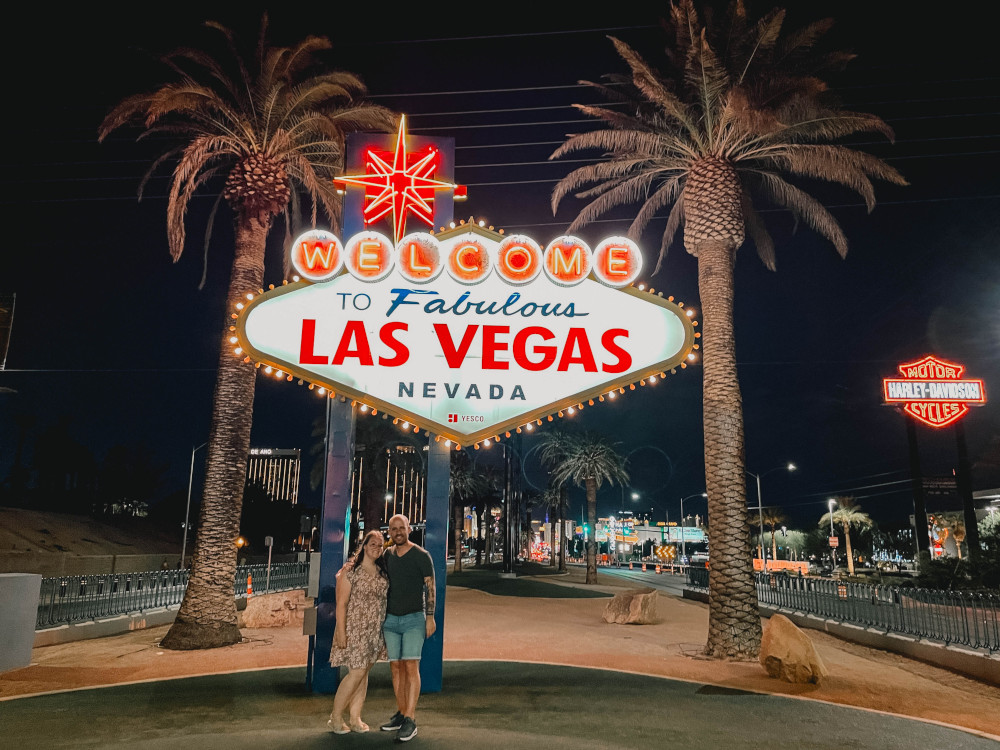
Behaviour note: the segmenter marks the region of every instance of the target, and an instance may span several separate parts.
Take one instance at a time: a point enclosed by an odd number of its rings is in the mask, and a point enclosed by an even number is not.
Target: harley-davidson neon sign
[[[901,403],[905,412],[926,425],[937,428],[953,424],[968,413],[970,405],[977,406],[987,403],[984,382],[978,379],[962,379],[966,366],[948,362],[929,355],[919,360],[897,366],[902,378],[883,378],[883,391],[885,404]]]
[[[295,240],[291,260],[302,280],[253,298],[242,310],[235,325],[240,354],[341,394],[461,444],[472,444],[635,384],[655,383],[666,371],[684,364],[697,344],[690,313],[671,301],[630,287],[642,270],[640,249],[627,238],[609,237],[592,248],[576,237],[560,236],[543,247],[526,235],[507,236],[473,224],[434,235],[414,232],[395,243],[377,232],[364,231],[343,242],[329,232],[312,231]]]

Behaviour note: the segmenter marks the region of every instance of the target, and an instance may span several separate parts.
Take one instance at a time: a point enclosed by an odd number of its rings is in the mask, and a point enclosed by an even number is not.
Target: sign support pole
[[[436,594],[435,609],[436,630],[433,636],[425,641],[420,662],[421,693],[441,692],[443,676],[443,642],[447,565],[446,561],[449,517],[449,493],[451,450],[445,440],[436,440],[431,434],[428,441],[425,547],[432,559],[434,569]]]
[[[929,542],[929,535],[923,487],[923,482],[915,423],[904,414],[908,438],[914,510],[915,541],[918,564],[920,553],[924,552],[930,555]]]
[[[981,556],[981,549],[974,503],[972,493],[971,474],[964,432],[964,426],[962,422],[956,422],[954,426],[958,455],[958,464],[956,476],[957,488],[963,504],[964,522],[966,530],[966,540],[971,561],[976,564]]]
[[[320,531],[320,561],[319,592],[316,602],[317,616],[315,646],[312,652],[313,693],[334,694],[339,684],[339,668],[332,667],[329,662],[336,622],[336,575],[348,558],[347,531],[349,520],[355,436],[355,410],[349,401],[331,398],[327,402],[326,463],[322,517]]]

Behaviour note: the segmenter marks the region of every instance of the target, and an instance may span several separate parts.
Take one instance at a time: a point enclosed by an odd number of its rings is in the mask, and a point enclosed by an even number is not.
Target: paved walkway
[[[697,658],[707,627],[706,605],[661,595],[658,602],[659,623],[642,627],[607,625],[599,618],[606,599],[538,597],[513,597],[448,586],[444,692],[421,698],[417,748],[519,748],[531,745],[578,749],[615,747],[756,748],[791,743],[803,748],[898,747],[996,748],[1000,737],[1000,690],[896,655],[849,644],[825,634],[809,632],[832,674],[821,686],[795,686],[769,679],[759,665],[722,663]],[[166,628],[35,649],[33,666],[0,675],[0,700],[0,713],[1,746],[21,749],[38,747],[257,748],[368,747],[390,743],[388,734],[333,736],[324,725],[332,699],[307,693],[304,688],[306,641],[297,627],[244,631],[244,644],[200,652],[167,652],[156,646]],[[375,668],[364,718],[374,725],[394,710],[386,664]],[[614,592],[613,582],[605,580],[599,590]]]
[[[441,750],[512,749],[536,747],[574,750],[617,747],[764,748],[775,744],[820,750],[867,747],[883,750],[911,750],[915,747],[994,749],[997,743],[956,730],[900,718],[820,703],[625,673],[545,665],[484,662],[448,662],[445,669],[446,692],[421,698],[418,735],[409,747]],[[330,698],[305,693],[302,667],[185,679],[30,698],[1,704],[4,744],[11,748],[235,748],[250,750],[386,747],[393,744],[389,733],[334,736],[324,726]],[[372,724],[393,713],[387,664],[374,669],[366,714]]]

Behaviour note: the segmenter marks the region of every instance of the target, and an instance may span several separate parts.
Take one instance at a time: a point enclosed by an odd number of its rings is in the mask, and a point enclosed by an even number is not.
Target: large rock
[[[778,678],[793,683],[807,683],[820,684],[821,680],[829,674],[810,638],[784,615],[774,614],[770,618],[763,632],[759,661],[771,677]]]
[[[656,604],[657,592],[651,588],[625,590],[615,595],[605,608],[603,618],[605,622],[621,624],[652,624],[656,618]]]
[[[302,589],[261,595],[254,594],[247,601],[246,609],[241,613],[240,621],[240,627],[255,628],[282,627],[293,624],[302,623],[304,610],[306,606],[305,593]]]

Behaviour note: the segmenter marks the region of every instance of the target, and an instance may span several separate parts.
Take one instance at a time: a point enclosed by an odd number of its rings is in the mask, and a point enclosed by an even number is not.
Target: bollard
[[[251,597],[253,592],[252,585],[252,575],[248,574],[247,581],[247,598]]]

